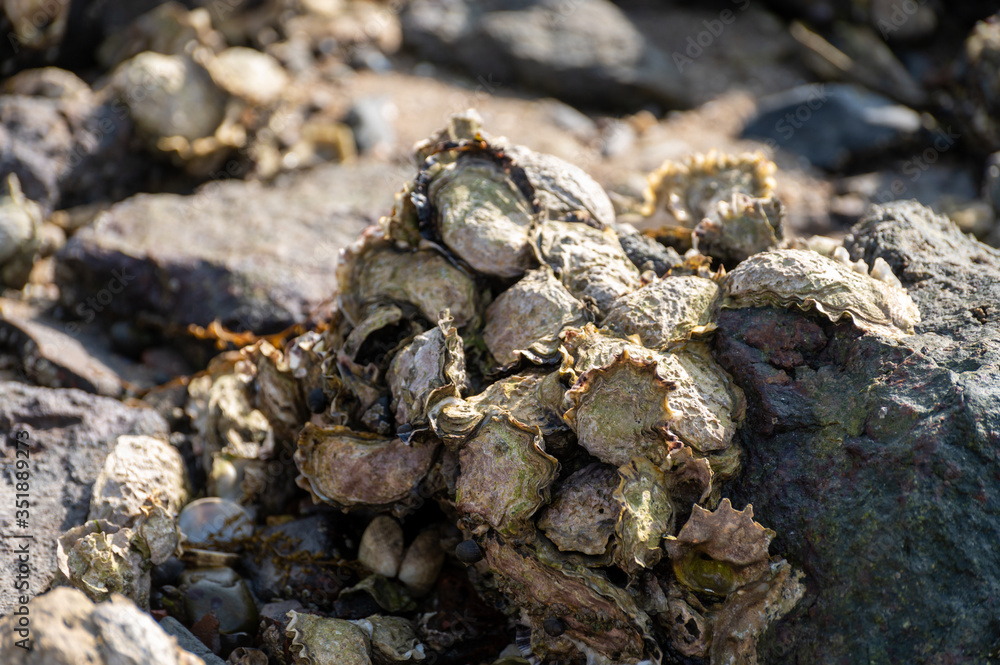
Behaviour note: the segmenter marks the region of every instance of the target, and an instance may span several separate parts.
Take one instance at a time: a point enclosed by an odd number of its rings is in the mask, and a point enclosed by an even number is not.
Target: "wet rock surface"
[[[164,436],[170,434],[166,422],[152,410],[128,407],[115,400],[95,396],[73,389],[56,390],[3,381],[0,385],[0,424],[5,432],[28,431],[32,475],[32,498],[31,525],[36,541],[32,556],[33,572],[30,582],[33,591],[39,592],[47,588],[56,574],[56,540],[65,530],[83,523],[90,508],[92,486],[114,447],[118,436],[126,434]],[[13,505],[15,480],[12,474],[4,474],[3,497]],[[5,513],[0,528],[6,533],[17,533],[13,513]],[[15,601],[13,594],[5,594],[0,597],[0,613],[10,612]],[[3,448],[4,464],[13,466],[15,447],[10,442]],[[5,578],[14,579],[15,562],[8,560],[2,564]]]
[[[142,311],[166,323],[206,325],[217,319],[231,329],[273,332],[309,319],[312,312],[336,293],[336,278],[331,268],[339,251],[364,227],[375,220],[369,196],[376,200],[390,198],[393,185],[383,177],[384,167],[346,171],[343,167],[331,166],[293,177],[272,187],[235,181],[214,183],[191,197],[166,194],[139,195],[118,204],[99,216],[92,226],[76,234],[58,255],[57,281],[63,286],[63,298],[73,315],[101,316],[103,320],[131,317]],[[94,303],[81,312],[89,297]]]
[[[914,335],[894,344],[815,317],[767,308],[722,312],[714,345],[715,355],[748,394],[748,419],[740,434],[747,453],[744,472],[733,486],[734,496],[773,517],[777,547],[806,571],[807,593],[800,606],[759,643],[762,662],[925,662],[944,656],[961,663],[983,663],[998,645],[996,617],[991,608],[998,593],[996,540],[1000,537],[997,484],[1000,472],[1000,320],[994,304],[1000,296],[1000,253],[961,233],[954,224],[911,201],[878,207],[853,229],[846,245],[852,256],[872,263],[878,256],[889,263],[924,315]]]

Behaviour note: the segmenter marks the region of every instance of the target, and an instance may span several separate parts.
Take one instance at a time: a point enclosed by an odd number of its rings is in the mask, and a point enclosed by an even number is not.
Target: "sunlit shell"
[[[466,400],[471,406],[484,412],[492,406],[508,412],[519,422],[531,428],[538,428],[542,434],[547,436],[561,430],[567,430],[567,425],[563,420],[561,407],[565,390],[556,371],[549,373],[536,371],[528,373],[517,374],[498,380],[487,387],[483,392]]]
[[[486,324],[483,331],[483,339],[493,356],[500,365],[513,364],[521,354],[536,362],[543,362],[557,358],[560,344],[559,334],[566,328],[583,326],[587,321],[585,306],[566,289],[549,267],[545,267],[529,272],[517,283],[500,294],[486,310]]]
[[[572,406],[563,416],[577,434],[580,444],[601,461],[620,466],[626,464],[635,456],[664,460],[671,447],[672,438],[667,430],[673,414],[667,405],[669,395],[677,386],[659,377],[656,361],[631,357],[626,348],[617,358],[606,366],[590,370],[582,374],[567,396]]]
[[[393,395],[392,407],[395,414],[397,425],[406,424],[413,428],[419,428],[427,424],[429,411],[442,399],[459,397],[465,382],[465,361],[462,341],[450,319],[442,319],[439,326],[418,336],[393,358],[386,380]]]
[[[863,330],[894,338],[913,334],[915,325],[921,320],[919,311],[905,290],[853,270],[842,263],[809,250],[787,249],[758,254],[743,262],[727,276],[723,289],[722,307],[735,309],[749,307],[797,307],[804,310],[815,309],[834,322],[848,315],[855,325]]]
[[[340,665],[371,665],[370,652],[370,639],[364,629],[346,620],[318,616],[293,610],[288,613],[291,619],[287,625],[286,632],[291,639],[290,651],[296,665],[324,665],[328,663],[336,663]]]
[[[730,199],[717,202],[714,209],[694,229],[695,245],[700,252],[727,262],[739,262],[755,254],[778,246],[782,236],[783,205],[776,198],[754,198],[741,192],[735,192]]]
[[[706,346],[699,343],[687,343],[684,348],[672,353],[659,353],[643,346],[633,339],[627,339],[604,333],[589,325],[580,330],[568,330],[563,337],[572,359],[572,368],[579,376],[596,368],[606,367],[626,349],[633,360],[655,361],[658,378],[675,386],[669,395],[668,403],[673,419],[669,421],[669,431],[701,454],[727,449],[743,414],[745,401],[742,392],[732,381],[726,372],[714,362]],[[618,457],[620,466],[632,458]],[[656,459],[655,455],[640,455]]]
[[[531,204],[509,179],[501,167],[488,159],[463,157],[443,169],[430,184],[429,193],[437,213],[437,228],[445,245],[478,272],[503,277],[517,277],[534,263],[528,233],[532,218]]]
[[[641,286],[640,273],[625,253],[615,233],[609,229],[600,230],[583,223],[555,221],[548,221],[541,224],[536,233],[536,244],[540,259],[549,265],[571,294],[580,300],[593,302],[601,312],[606,312],[615,300]]]
[[[387,438],[374,434],[353,431],[346,427],[321,428],[307,423],[299,439],[294,458],[301,475],[295,480],[299,486],[310,492],[316,501],[324,501],[347,508],[363,506],[387,506],[408,498],[426,474],[432,463],[437,443],[434,439],[424,441],[418,436],[407,445],[398,439]]]
[[[657,280],[615,301],[601,325],[624,336],[637,335],[644,346],[655,349],[665,349],[673,342],[684,340],[694,334],[707,332],[714,328],[712,318],[714,304],[719,291],[718,285],[713,280],[696,276],[670,276]]]
[[[667,161],[648,176],[648,183],[643,210],[643,215],[650,216],[659,209],[665,210],[677,225],[692,228],[708,215],[717,202],[730,199],[733,193],[739,192],[754,198],[769,198],[775,187],[774,173],[777,167],[760,153],[731,155],[711,151],[706,154],[690,155],[681,162]]]
[[[344,250],[337,269],[341,307],[352,322],[360,322],[372,308],[387,302],[416,309],[427,321],[437,322],[444,310],[449,309],[456,326],[460,328],[479,319],[478,290],[473,280],[440,253],[432,249],[423,249],[415,251],[397,249],[383,237],[381,229],[370,227],[358,242]]]
[[[543,440],[538,430],[529,429],[502,411],[497,410],[486,417],[459,453],[461,471],[456,484],[455,506],[473,524],[486,524],[504,534],[516,535],[524,531],[528,519],[547,501],[549,489],[558,469],[558,461],[543,451]]]
[[[616,559],[618,565],[628,572],[634,572],[640,568],[649,568],[655,565],[663,555],[660,545],[664,536],[672,531],[674,513],[662,470],[647,459],[637,457],[617,470],[622,480],[614,495],[622,509],[620,519],[616,529],[618,540]]]
[[[764,576],[770,570],[769,544],[776,533],[753,521],[753,507],[748,505],[743,511],[736,511],[728,499],[723,499],[714,513],[694,505],[690,518],[675,538],[667,538],[663,546],[669,552],[677,580],[695,591],[724,596],[747,584]]]
[[[620,482],[618,472],[613,466],[597,463],[593,463],[570,475],[555,492],[552,503],[543,510],[537,522],[538,526],[561,551],[576,551],[590,555],[600,555],[605,553],[610,537],[614,534],[621,507],[612,497]]]
[[[495,576],[498,588],[506,594],[531,622],[531,650],[540,656],[576,653],[578,649],[600,662],[635,664],[645,656],[643,640],[648,630],[648,619],[625,590],[614,586],[603,575],[586,568],[570,564],[561,559],[556,549],[540,540],[534,550],[512,546],[490,535],[484,543],[485,563]],[[541,624],[550,617],[558,618],[565,626],[565,632],[557,637],[548,635]]]

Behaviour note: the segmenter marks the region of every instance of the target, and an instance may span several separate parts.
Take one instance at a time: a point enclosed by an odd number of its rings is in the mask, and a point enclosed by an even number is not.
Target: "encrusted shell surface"
[[[644,657],[643,640],[648,627],[648,619],[625,590],[615,586],[599,573],[561,560],[556,549],[540,540],[534,549],[516,547],[489,535],[484,546],[485,561],[497,580],[497,585],[523,612],[531,622],[532,651],[539,655],[571,653],[580,648],[597,662],[636,663]],[[556,616],[565,626],[565,632],[558,636],[549,636],[542,627],[544,620]]]
[[[565,390],[561,384],[558,372],[533,371],[509,376],[492,383],[482,392],[465,400],[471,407],[485,413],[492,405],[510,413],[519,422],[531,428],[538,428],[542,434],[547,436],[561,430],[566,430],[567,426],[563,420],[561,407]]]
[[[616,559],[620,567],[629,572],[634,572],[639,568],[649,568],[655,565],[663,555],[660,545],[664,536],[672,531],[674,512],[662,470],[646,458],[634,458],[618,470],[622,482],[613,494],[621,506],[621,514],[616,530],[618,537],[618,549]]]
[[[764,576],[770,569],[768,549],[775,532],[765,528],[753,520],[753,508],[749,505],[742,511],[736,511],[728,499],[723,499],[716,511],[709,511],[694,505],[690,518],[675,538],[665,540],[665,548],[669,551],[677,581],[696,591],[725,596],[748,583]]]
[[[424,645],[420,643],[416,636],[412,625],[408,620],[394,616],[373,615],[363,619],[350,622],[363,629],[370,638],[372,653],[377,663],[402,663],[420,661],[424,660],[426,656]]]
[[[415,436],[408,445],[397,438],[388,438],[370,433],[356,432],[342,426],[323,428],[307,423],[299,439],[294,458],[300,474],[296,480],[297,484],[311,493],[317,501],[327,501],[344,507],[365,506],[385,506],[408,498],[429,470],[438,444],[435,439],[427,440]]]
[[[438,326],[418,336],[393,358],[386,379],[393,396],[392,406],[397,424],[407,424],[414,428],[419,428],[427,424],[429,411],[442,399],[459,397],[465,382],[465,360],[462,341],[450,319],[443,319]]]
[[[536,233],[536,246],[541,260],[551,266],[557,276],[572,294],[580,300],[593,302],[601,312],[607,311],[615,300],[641,286],[640,273],[625,253],[616,234],[610,228],[598,229],[579,222],[547,221],[538,226]]]
[[[478,289],[471,278],[439,252],[433,249],[401,250],[385,239],[380,229],[369,228],[359,241],[344,251],[337,269],[341,307],[352,322],[360,322],[373,307],[388,302],[416,309],[428,321],[437,322],[444,310],[449,310],[456,326],[460,328],[479,319],[479,304]]]
[[[620,466],[637,456],[664,460],[671,447],[672,438],[667,430],[673,414],[667,405],[668,396],[676,387],[674,383],[662,379],[658,373],[656,360],[631,357],[627,348],[618,357],[606,366],[592,369],[582,374],[574,386],[566,394],[572,405],[564,417],[577,434],[580,444],[596,457],[605,462]]]
[[[498,363],[503,366],[515,363],[521,354],[539,363],[557,358],[560,344],[559,334],[566,328],[583,326],[588,320],[584,304],[571,294],[547,265],[539,269],[528,272],[522,279],[499,295],[486,310],[486,322],[483,332],[484,341]]]
[[[532,205],[511,181],[500,166],[485,158],[463,156],[443,169],[430,184],[429,193],[437,212],[437,228],[445,245],[478,272],[503,277],[517,277],[534,263],[529,240],[529,228],[532,221]]]
[[[340,665],[371,665],[369,636],[364,629],[349,621],[318,616],[301,612],[289,611],[290,619],[285,632],[291,639],[290,651],[296,665],[325,665],[329,663]]]
[[[706,154],[697,154],[686,157],[682,162],[667,161],[649,175],[643,214],[647,216],[662,208],[681,226],[692,228],[708,215],[717,202],[729,199],[734,192],[740,192],[755,198],[768,198],[774,190],[776,166],[760,153],[732,155],[711,151]]]
[[[543,510],[538,520],[538,526],[561,551],[576,551],[590,555],[600,555],[605,553],[610,537],[614,534],[621,507],[612,496],[621,481],[617,471],[613,466],[599,463],[592,463],[575,472],[564,480],[554,495],[552,503]]]
[[[783,204],[776,198],[755,198],[741,192],[735,192],[730,199],[717,202],[713,211],[695,227],[693,236],[699,251],[724,261],[739,262],[752,255],[778,246],[782,236]]]
[[[809,250],[789,249],[760,253],[743,262],[727,276],[723,289],[722,308],[773,307],[815,309],[834,322],[848,315],[856,326],[866,331],[897,339],[912,334],[920,319],[919,311],[905,290],[856,271],[842,263]]]
[[[720,289],[714,280],[696,276],[669,276],[657,280],[616,300],[601,325],[624,336],[637,335],[645,347],[663,350],[673,342],[681,341],[695,334],[707,332],[714,328],[712,320],[713,306]]]
[[[461,472],[456,483],[455,504],[459,512],[474,523],[487,524],[505,535],[517,535],[525,530],[528,520],[548,499],[549,486],[555,478],[558,468],[558,460],[544,452],[542,436],[537,429],[533,430],[518,422],[505,412],[495,410],[484,418],[477,431],[468,441],[459,453]]]

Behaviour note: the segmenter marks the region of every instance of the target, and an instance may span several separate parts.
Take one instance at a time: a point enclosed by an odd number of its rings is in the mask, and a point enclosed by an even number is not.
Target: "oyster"
[[[713,151],[703,155],[692,155],[680,163],[667,161],[649,176],[643,214],[650,217],[661,210],[666,214],[668,226],[680,237],[689,233],[694,247],[703,253],[726,262],[738,262],[758,252],[777,247],[782,237],[783,206],[773,195],[775,165],[759,153],[732,156]]]
[[[858,328],[892,338],[899,338],[914,333],[914,327],[920,320],[920,312],[904,289],[856,271],[838,261],[809,250],[788,249],[760,253],[743,262],[727,277],[723,287],[722,307],[735,309],[747,307],[797,307],[804,310],[815,309],[833,322],[848,316]]]
[[[346,620],[321,617],[299,612],[290,611],[291,619],[287,626],[286,631],[291,640],[290,650],[296,665],[318,665],[335,662],[342,665],[371,665],[371,644],[369,635],[364,628]]]
[[[337,508],[405,517],[424,496],[434,498],[462,531],[447,537],[482,592],[500,595],[504,609],[531,627],[517,642],[532,657],[632,664],[661,658],[659,643],[702,658],[714,647],[713,624],[730,596],[756,618],[785,611],[775,595],[795,601],[764,544],[760,560],[721,559],[735,581],[705,607],[690,587],[705,581],[694,539],[702,515],[721,501],[722,483],[739,471],[740,451],[733,437],[744,416],[744,395],[712,357],[708,344],[722,293],[709,258],[695,254],[682,261],[651,239],[617,225],[606,195],[574,166],[485,135],[475,114],[464,114],[415,149],[418,172],[396,197],[393,212],[342,254],[338,268],[341,310],[318,344],[323,392],[294,452],[299,485]],[[412,610],[437,577],[443,558],[443,531],[433,527],[419,534],[400,561],[400,538],[395,538],[385,567],[366,539],[364,558],[375,573],[340,594],[341,601],[363,593],[389,611]],[[770,163],[715,158],[691,164],[674,210],[698,214],[685,233],[743,195],[770,211]],[[740,547],[739,533],[720,529],[717,545]],[[760,624],[735,617],[724,625],[755,632]],[[641,274],[636,264],[661,266],[659,278]],[[749,594],[770,579],[779,591]]]
[[[583,304],[571,294],[548,266],[527,273],[521,280],[498,296],[486,310],[486,324],[483,331],[483,338],[487,347],[500,365],[514,364],[521,355],[540,363],[557,359],[560,343],[559,334],[568,327],[579,327],[587,323],[587,311]]]

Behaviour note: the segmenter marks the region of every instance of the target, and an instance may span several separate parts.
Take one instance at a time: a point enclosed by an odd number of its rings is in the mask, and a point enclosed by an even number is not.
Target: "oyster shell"
[[[554,275],[547,265],[539,269],[528,272],[521,280],[498,296],[486,310],[483,338],[487,347],[501,366],[515,363],[521,355],[540,363],[557,359],[560,343],[559,334],[568,327],[580,327],[587,323],[587,313],[583,303],[573,296]]]
[[[548,488],[558,471],[558,461],[543,451],[544,442],[539,431],[530,429],[501,410],[495,410],[484,418],[477,431],[465,444],[459,454],[461,469],[455,488],[455,504],[460,514],[473,524],[487,525],[508,536],[517,536],[528,528],[527,520],[548,500]]]
[[[897,339],[914,333],[914,327],[920,320],[920,312],[904,289],[855,271],[840,262],[809,250],[787,249],[760,253],[743,262],[728,275],[723,286],[722,308],[773,307],[815,309],[834,322],[848,316],[856,326],[866,331]]]
[[[371,665],[370,650],[371,646],[369,636],[364,629],[347,620],[322,617],[294,611],[289,611],[291,619],[287,625],[286,632],[291,639],[290,649],[295,665],[322,665],[326,663],[338,663],[338,665]]]
[[[616,234],[608,228],[598,229],[581,223],[558,221],[546,221],[537,228],[535,242],[540,260],[548,264],[573,296],[585,302],[592,302],[600,312],[607,312],[615,300],[641,286],[640,273],[623,250]]]
[[[713,309],[719,290],[718,286],[713,280],[696,276],[669,276],[657,280],[615,301],[601,325],[624,336],[637,335],[645,347],[661,350],[669,347],[672,343],[688,339],[692,335],[705,333],[713,330]]]
[[[582,468],[565,479],[555,493],[552,503],[543,510],[537,522],[539,528],[562,551],[576,551],[590,555],[601,555],[605,553],[619,517],[620,507],[612,496],[621,481],[615,467],[599,463],[593,463]]]
[[[399,503],[410,497],[431,466],[438,443],[435,439],[425,440],[415,436],[409,445],[396,438],[387,438],[374,434],[354,431],[342,426],[323,428],[307,423],[300,437],[294,458],[300,474],[296,481],[299,486],[310,492],[316,501],[327,501],[346,508],[361,506],[383,507],[390,506],[398,513],[407,512],[408,506]]]
[[[418,336],[393,358],[386,380],[393,396],[392,406],[397,423],[406,424],[412,429],[424,428],[428,423],[428,415],[437,403],[446,398],[458,398],[465,383],[465,362],[463,343],[449,317],[442,319],[437,327]]]
[[[616,556],[619,566],[628,572],[634,573],[638,568],[649,568],[657,564],[663,554],[660,544],[664,536],[672,531],[674,512],[662,470],[645,458],[634,458],[628,463],[618,469],[622,481],[613,495],[622,508],[616,531],[619,541]]]

